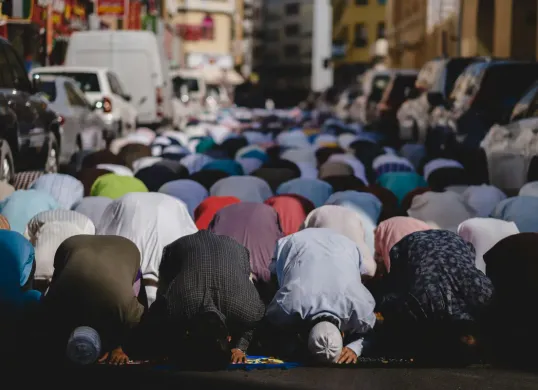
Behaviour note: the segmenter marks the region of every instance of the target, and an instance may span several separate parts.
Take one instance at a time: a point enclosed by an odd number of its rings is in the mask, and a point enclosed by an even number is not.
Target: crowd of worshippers
[[[398,150],[383,147],[372,134],[305,129],[244,129],[239,134],[218,126],[199,124],[157,136],[144,128],[112,143],[108,149],[74,156],[72,174],[17,173],[10,184],[0,182],[0,265],[1,345],[12,348],[14,361],[78,364],[172,361],[183,367],[225,368],[229,363],[243,363],[249,354],[322,364],[356,362],[359,356],[403,357],[426,361],[463,362],[525,358],[538,347],[537,317],[529,313],[538,296],[538,182],[527,183],[514,198],[487,183],[487,173],[480,175],[480,155],[468,157],[471,167],[444,156],[430,156],[421,145],[405,145]]]

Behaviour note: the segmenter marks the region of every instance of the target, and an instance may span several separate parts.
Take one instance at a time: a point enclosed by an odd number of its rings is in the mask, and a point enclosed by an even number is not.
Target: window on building
[[[292,3],[286,5],[285,10],[286,15],[298,15],[299,13],[300,7],[300,3]]]
[[[266,53],[263,58],[264,58],[264,63],[268,65],[273,65],[278,63],[279,61],[279,57],[277,53]]]
[[[347,43],[349,40],[349,26],[345,26],[342,30],[341,32],[340,39],[345,43]]]
[[[290,24],[285,26],[285,32],[286,36],[295,36],[299,35],[300,31],[300,27],[299,24]]]
[[[265,51],[263,46],[259,45],[261,46],[255,46],[254,50],[253,51],[253,57],[257,59],[260,58],[261,58],[265,55]]]
[[[269,22],[279,21],[281,18],[279,14],[273,12],[269,12],[265,18],[266,21]]]
[[[280,37],[279,30],[275,29],[269,29],[271,30],[267,30],[265,36],[265,40],[268,42],[278,42]]]
[[[358,5],[362,6],[364,5],[368,5],[368,0],[355,0],[355,4]]]
[[[368,34],[366,25],[363,23],[359,23],[355,25],[354,43],[355,47],[359,48],[363,48],[367,46],[368,44]]]
[[[287,57],[296,57],[300,55],[300,53],[299,46],[296,44],[288,44],[284,46],[284,55]]]
[[[380,39],[385,38],[385,22],[379,22],[377,25],[377,39]]]
[[[384,5],[382,6],[386,5],[386,0],[377,0],[377,1],[379,5]]]

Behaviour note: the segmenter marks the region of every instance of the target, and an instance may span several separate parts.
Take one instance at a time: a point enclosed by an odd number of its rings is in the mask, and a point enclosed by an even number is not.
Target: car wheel
[[[15,173],[14,170],[13,158],[9,144],[5,140],[2,144],[0,155],[0,181],[11,182],[12,179]]]
[[[50,134],[49,137],[48,144],[46,148],[46,154],[44,170],[47,173],[57,173],[59,168],[59,154],[58,145],[54,134]]]

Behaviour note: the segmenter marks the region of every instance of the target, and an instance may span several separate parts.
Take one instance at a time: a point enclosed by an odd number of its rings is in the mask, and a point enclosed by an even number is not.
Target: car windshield
[[[198,92],[199,90],[199,84],[197,79],[193,78],[186,78],[179,76],[173,78],[173,85],[176,96],[180,97],[182,87],[186,87],[187,91],[190,92]]]
[[[514,106],[522,96],[525,91],[538,79],[538,64],[533,64],[514,63],[510,64],[498,64],[487,69],[480,85],[480,88],[474,102],[474,106],[486,112],[501,114],[512,110]]]
[[[50,102],[54,102],[56,98],[56,83],[53,81],[41,81],[38,85],[38,92],[45,94],[47,98]]]
[[[405,100],[406,95],[410,90],[414,88],[417,75],[398,75],[394,80],[390,89],[388,99],[390,101],[401,101]]]
[[[210,96],[214,96],[218,98],[220,94],[220,90],[218,85],[210,84],[208,84],[207,87],[207,95]]]
[[[456,58],[458,59],[453,59],[449,61],[446,67],[445,96],[450,96],[453,89],[456,81],[460,74],[471,64],[477,60],[473,58]]]
[[[40,72],[39,75],[62,76],[68,77],[74,79],[80,89],[84,92],[100,92],[100,86],[97,74],[93,73],[81,72],[56,72],[52,73]]]

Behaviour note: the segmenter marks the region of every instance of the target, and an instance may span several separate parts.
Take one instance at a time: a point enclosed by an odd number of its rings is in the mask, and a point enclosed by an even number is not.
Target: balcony
[[[175,0],[175,2],[177,5],[177,12],[192,11],[198,11],[212,13],[218,13],[233,14],[235,11],[235,0]],[[168,0],[173,2],[174,0]]]
[[[175,26],[177,36],[178,35],[185,41],[199,41],[203,40],[210,41],[215,39],[214,33],[214,28],[208,28],[201,25],[193,25],[179,24]]]
[[[245,34],[252,34],[254,29],[253,27],[254,25],[252,21],[247,19],[245,20],[243,20],[243,30]]]

